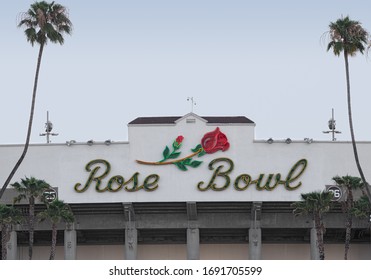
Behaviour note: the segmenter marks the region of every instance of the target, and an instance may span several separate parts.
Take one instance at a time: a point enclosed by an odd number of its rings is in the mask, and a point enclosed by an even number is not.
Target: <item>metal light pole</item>
[[[323,133],[328,133],[326,134],[331,133],[332,135],[332,141],[336,141],[335,134],[340,134],[341,132],[342,131],[337,131],[336,128],[336,122],[334,118],[334,110],[332,107],[332,117],[328,122],[328,126],[330,130],[328,131],[323,131]]]
[[[194,102],[194,98],[193,97],[189,97],[188,96],[187,101],[191,101],[191,112],[193,113],[194,104],[195,105],[197,104]]]
[[[53,133],[51,132],[53,128],[53,124],[50,122],[49,117],[49,111],[47,111],[47,122],[45,124],[45,133],[38,134],[41,136],[46,136],[46,143],[51,143],[50,138],[50,136],[58,136],[58,133]]]

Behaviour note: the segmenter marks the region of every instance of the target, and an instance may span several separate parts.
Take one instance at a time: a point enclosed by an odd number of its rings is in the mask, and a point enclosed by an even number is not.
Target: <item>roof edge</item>
[[[128,126],[143,125],[174,125],[182,120],[191,116],[196,118],[208,124],[255,124],[253,121],[244,116],[200,116],[193,113],[189,113],[184,116],[173,116],[151,117],[139,117],[128,123]]]

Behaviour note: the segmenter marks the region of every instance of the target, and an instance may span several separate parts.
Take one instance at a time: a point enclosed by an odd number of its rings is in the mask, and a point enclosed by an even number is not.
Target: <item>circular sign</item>
[[[44,191],[43,195],[45,200],[49,203],[55,200],[56,200],[57,196],[57,192],[53,189],[48,189],[50,190]]]
[[[329,186],[327,189],[327,191],[332,193],[333,195],[332,201],[338,201],[342,198],[343,194],[343,193],[342,189],[338,186]]]

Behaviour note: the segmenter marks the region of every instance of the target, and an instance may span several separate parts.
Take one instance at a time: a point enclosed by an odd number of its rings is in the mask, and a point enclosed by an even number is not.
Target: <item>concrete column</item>
[[[197,228],[188,228],[187,231],[187,259],[192,260],[198,260],[200,257],[200,238],[199,229]]]
[[[126,261],[127,260],[135,260],[137,259],[138,237],[138,233],[136,227],[136,219],[135,210],[132,204],[133,203],[123,203],[124,211],[124,218],[126,223],[125,228],[125,247],[124,252]]]
[[[7,260],[17,260],[17,239],[17,232],[14,230],[13,229],[10,233],[10,238],[6,245],[7,251]]]
[[[77,242],[77,238],[76,231],[73,226],[69,226],[65,229],[64,234],[64,256],[65,260],[76,260]]]
[[[249,259],[252,260],[261,260],[262,241],[262,237],[261,228],[250,228],[249,231]]]
[[[137,230],[134,226],[130,225],[132,226],[127,226],[125,230],[125,259],[128,260],[136,260],[137,258]]]
[[[249,254],[249,259],[252,260],[260,260],[262,255],[261,253],[262,247],[262,241],[261,220],[261,216],[262,202],[255,202],[252,204],[251,215],[251,226],[249,230],[249,248],[248,246]]]
[[[313,227],[310,232],[310,249],[311,259],[314,260],[319,260],[319,250],[317,244],[317,236],[316,229]]]

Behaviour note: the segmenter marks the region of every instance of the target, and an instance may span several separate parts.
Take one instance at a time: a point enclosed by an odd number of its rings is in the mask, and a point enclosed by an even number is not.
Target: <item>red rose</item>
[[[176,150],[178,150],[181,146],[182,140],[183,142],[184,137],[180,135],[181,136],[179,136],[174,140],[173,144],[173,148]]]
[[[175,141],[179,144],[177,145],[181,144],[184,138],[184,137],[180,135],[180,136],[177,137]]]
[[[230,145],[227,138],[225,134],[220,131],[219,127],[218,127],[213,131],[205,134],[202,139],[201,142],[202,147],[206,153],[210,154],[215,152],[219,150],[226,151],[229,147]]]

